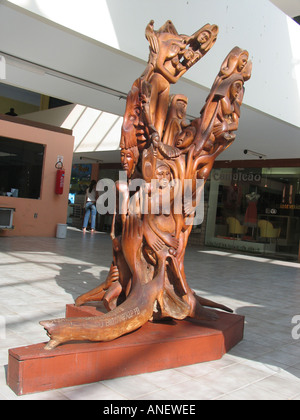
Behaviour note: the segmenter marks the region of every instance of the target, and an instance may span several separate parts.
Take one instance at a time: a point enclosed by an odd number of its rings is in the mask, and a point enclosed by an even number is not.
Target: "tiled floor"
[[[64,316],[66,303],[72,303],[77,296],[99,284],[106,276],[111,260],[111,243],[108,235],[99,233],[83,235],[80,231],[69,227],[66,239],[46,238],[0,238],[0,400],[12,399],[21,400],[27,399],[54,400],[64,399],[75,400],[93,399],[102,400],[166,400],[243,399],[300,399],[300,337],[300,325],[292,323],[293,316],[300,315],[300,264],[191,247],[187,249],[185,268],[189,284],[201,295],[225,304],[246,317],[245,339],[220,360],[151,373],[126,377],[19,397],[6,385],[7,354],[9,348],[47,341],[46,334],[39,324],[40,320]]]

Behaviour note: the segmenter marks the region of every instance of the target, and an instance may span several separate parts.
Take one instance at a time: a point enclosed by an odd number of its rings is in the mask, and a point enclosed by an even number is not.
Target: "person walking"
[[[83,224],[83,233],[85,233],[89,221],[90,215],[91,217],[91,233],[95,233],[96,215],[97,211],[96,209],[96,205],[97,195],[96,188],[97,182],[94,180],[92,180],[89,186],[86,191],[85,200],[85,212]]]

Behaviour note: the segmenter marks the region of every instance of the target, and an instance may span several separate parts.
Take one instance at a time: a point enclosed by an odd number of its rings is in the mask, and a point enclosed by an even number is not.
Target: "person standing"
[[[94,180],[92,180],[89,186],[86,191],[85,200],[85,212],[83,224],[83,233],[85,233],[89,221],[90,215],[91,217],[91,233],[94,233],[95,229],[96,219],[96,212],[97,214],[96,205],[97,195],[96,188],[97,182]]]

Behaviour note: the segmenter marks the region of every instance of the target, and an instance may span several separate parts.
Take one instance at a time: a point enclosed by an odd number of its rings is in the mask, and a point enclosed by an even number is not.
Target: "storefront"
[[[230,250],[234,250],[274,257],[281,257],[297,261],[299,255],[300,223],[300,168],[297,161],[293,159],[295,166],[272,166],[270,161],[261,162],[253,167],[239,167],[235,165],[213,169],[209,180],[206,185],[208,200],[208,207],[205,237],[205,245]]]
[[[203,245],[228,250],[234,250],[251,254],[266,256],[272,258],[282,258],[295,261],[299,259],[300,223],[300,159],[292,159],[287,161],[245,161],[216,163],[205,186],[205,219],[202,225],[194,226],[189,240],[189,244]],[[79,207],[78,216],[78,226],[75,223],[77,219],[73,218],[74,226],[81,227],[82,223],[84,193],[93,173],[97,179],[108,177],[115,181],[118,177],[120,168],[118,163],[113,165],[73,165],[71,181],[70,196],[75,196],[75,207]],[[111,215],[97,216],[97,230],[104,231],[110,231]]]

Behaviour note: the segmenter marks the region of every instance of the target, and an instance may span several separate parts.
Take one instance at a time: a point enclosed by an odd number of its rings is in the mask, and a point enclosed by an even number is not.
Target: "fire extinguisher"
[[[58,161],[55,165],[55,166],[57,170],[56,176],[55,193],[58,194],[63,194],[64,182],[65,172],[62,162]]]

